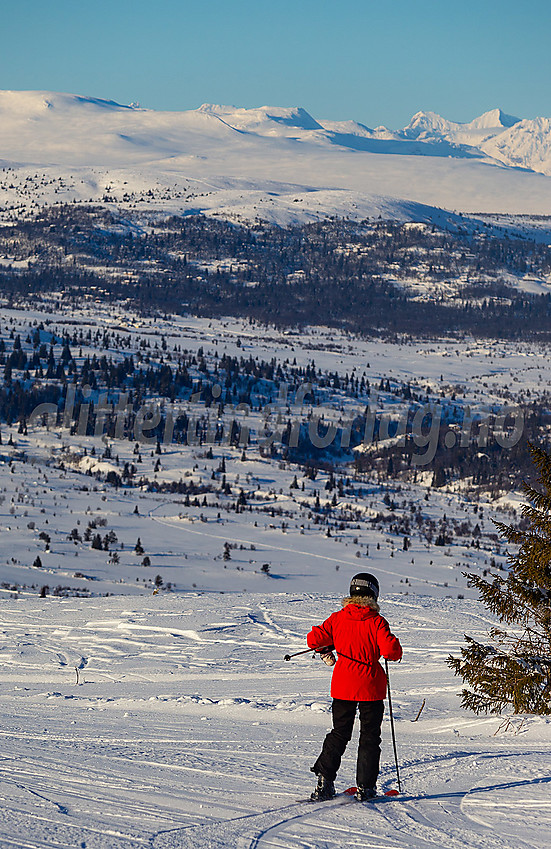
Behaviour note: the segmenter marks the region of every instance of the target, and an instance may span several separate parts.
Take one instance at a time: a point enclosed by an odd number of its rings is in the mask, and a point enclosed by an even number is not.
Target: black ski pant
[[[375,787],[379,771],[381,734],[381,727],[384,710],[384,701],[354,701],[334,699],[332,706],[333,729],[326,736],[321,753],[311,770],[317,775],[321,775],[334,782],[340,766],[342,756],[351,737],[357,709],[359,707],[360,727],[356,774],[356,784],[370,789]]]

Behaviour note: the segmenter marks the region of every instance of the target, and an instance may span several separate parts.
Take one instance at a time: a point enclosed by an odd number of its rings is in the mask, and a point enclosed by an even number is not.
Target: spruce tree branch
[[[462,707],[476,712],[499,713],[509,705],[515,713],[551,714],[551,453],[530,443],[529,448],[538,475],[536,486],[526,483],[522,486],[528,502],[521,507],[523,521],[517,528],[495,520],[495,525],[502,538],[518,548],[509,554],[506,578],[492,572],[489,580],[472,573],[465,573],[469,584],[478,590],[482,603],[504,624],[518,626],[508,631],[501,627],[492,628],[484,644],[466,635],[460,657],[448,657],[447,663],[473,690],[462,690]]]

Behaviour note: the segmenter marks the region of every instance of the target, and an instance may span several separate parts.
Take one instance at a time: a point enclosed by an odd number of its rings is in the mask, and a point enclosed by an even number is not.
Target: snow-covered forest
[[[322,847],[367,846],[544,847],[551,834],[548,788],[549,720],[530,716],[476,716],[460,709],[460,683],[445,663],[467,634],[482,639],[494,622],[463,574],[504,573],[509,552],[491,519],[522,525],[520,482],[532,474],[526,439],[547,440],[549,361],[546,339],[478,338],[466,333],[418,338],[406,333],[372,339],[338,326],[278,326],[254,317],[196,317],[110,295],[88,280],[81,293],[12,287],[1,310],[1,531],[2,733],[0,845],[34,847]],[[365,806],[340,798],[311,806],[300,802],[312,789],[311,766],[330,721],[329,670],[309,653],[286,664],[284,654],[304,648],[306,632],[337,608],[353,574],[366,570],[379,576],[382,609],[404,646],[404,659],[390,670],[403,793]],[[387,714],[383,727],[382,791],[397,787]],[[339,773],[338,791],[354,783],[354,740]]]

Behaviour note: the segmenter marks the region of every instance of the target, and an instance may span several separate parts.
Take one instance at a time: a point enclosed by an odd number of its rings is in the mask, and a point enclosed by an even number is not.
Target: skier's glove
[[[335,665],[336,661],[335,656],[333,652],[334,646],[328,646],[317,650],[321,658],[327,665],[331,667]]]

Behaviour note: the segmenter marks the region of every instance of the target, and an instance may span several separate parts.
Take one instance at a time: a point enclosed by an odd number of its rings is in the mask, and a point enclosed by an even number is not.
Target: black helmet
[[[376,577],[369,573],[359,573],[353,577],[350,586],[350,596],[369,596],[376,600],[377,600],[379,593],[379,583]]]

